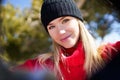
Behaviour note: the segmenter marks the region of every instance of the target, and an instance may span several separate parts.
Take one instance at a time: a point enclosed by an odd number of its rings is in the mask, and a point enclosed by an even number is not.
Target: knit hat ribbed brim
[[[72,0],[44,0],[41,10],[41,19],[42,23],[44,26],[47,32],[47,25],[53,20],[60,17],[65,16],[72,16],[77,18],[81,20],[82,22],[83,20],[83,19],[81,15],[81,13],[79,9],[76,5],[74,1]]]

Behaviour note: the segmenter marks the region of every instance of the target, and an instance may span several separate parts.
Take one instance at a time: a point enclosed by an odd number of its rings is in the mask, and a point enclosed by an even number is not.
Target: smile
[[[69,35],[64,38],[59,41],[64,41],[68,39],[71,35]]]

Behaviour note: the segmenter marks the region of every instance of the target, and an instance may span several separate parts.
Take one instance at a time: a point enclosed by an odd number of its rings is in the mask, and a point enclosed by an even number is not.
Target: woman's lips
[[[62,42],[68,39],[71,35],[69,35],[61,39]]]

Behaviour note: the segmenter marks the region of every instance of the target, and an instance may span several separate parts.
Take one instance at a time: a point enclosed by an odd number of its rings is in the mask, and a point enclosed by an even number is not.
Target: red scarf
[[[86,75],[83,65],[84,67],[85,55],[82,43],[81,41],[79,42],[78,43],[75,47],[67,49],[61,50],[61,58],[62,60],[60,62],[60,68],[64,78],[64,80],[85,80],[86,79]],[[65,54],[69,54],[67,55],[65,57]]]

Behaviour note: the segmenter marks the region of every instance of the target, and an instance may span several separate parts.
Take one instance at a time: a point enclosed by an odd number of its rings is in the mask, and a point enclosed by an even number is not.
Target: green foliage
[[[2,46],[4,49],[4,54],[1,56],[4,58],[8,61],[13,63],[13,64],[19,61],[25,60],[26,59],[31,58],[37,54],[38,54],[49,51],[50,42],[48,40],[48,35],[42,27],[41,23],[39,19],[39,9],[40,4],[38,5],[37,6],[35,5],[39,3],[37,2],[42,3],[39,0],[33,0],[33,4],[31,9],[26,9],[22,12],[18,9],[20,8],[15,8],[10,4],[5,5],[7,6],[2,6],[2,14],[1,12],[2,17],[2,21],[3,21],[1,25],[3,30],[3,33],[1,37],[2,42]]]

